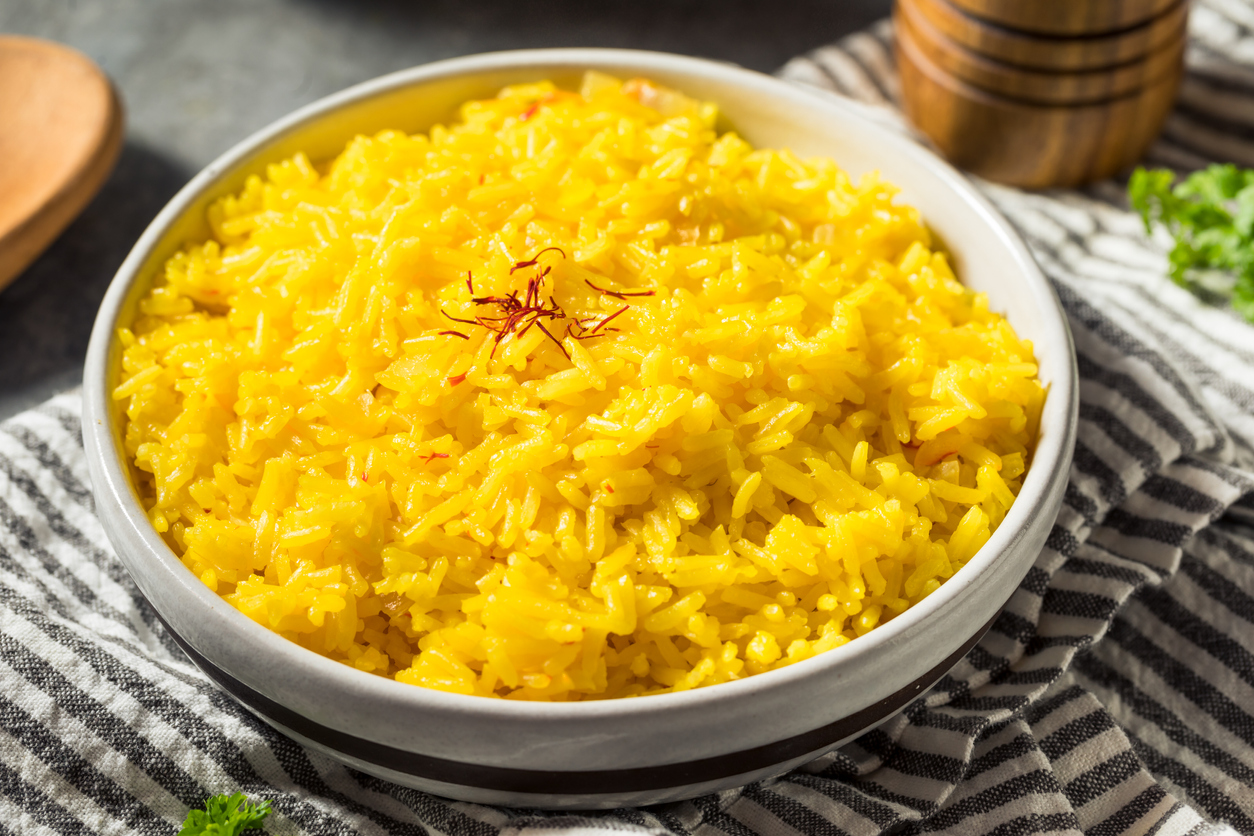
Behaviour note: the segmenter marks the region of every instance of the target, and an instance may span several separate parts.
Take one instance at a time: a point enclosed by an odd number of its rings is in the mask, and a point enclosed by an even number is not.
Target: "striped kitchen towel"
[[[174,834],[188,809],[211,794],[238,790],[274,803],[265,831],[274,834],[564,834],[603,831],[709,836],[945,832],[957,834],[1254,834],[1254,527],[1254,329],[1222,310],[1206,307],[1165,278],[1164,240],[1148,238],[1124,205],[1121,183],[1107,182],[1082,191],[1032,193],[980,185],[1023,234],[1060,294],[1076,339],[1081,380],[1080,435],[1064,507],[1037,563],[991,631],[940,684],[887,724],[791,775],[694,801],[596,814],[548,814],[451,802],[365,776],[277,735],[209,683],[171,643],[110,549],[95,514],[85,469],[77,393],[64,394],[0,427],[0,834]],[[1193,8],[1190,71],[1180,102],[1150,160],[1186,169],[1216,158],[1254,165],[1254,8],[1239,0],[1200,0]],[[897,92],[886,26],[790,62],[781,74],[880,106],[891,121]]]

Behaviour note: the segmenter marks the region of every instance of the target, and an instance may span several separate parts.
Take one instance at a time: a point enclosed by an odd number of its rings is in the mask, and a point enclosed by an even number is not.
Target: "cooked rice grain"
[[[871,174],[854,183],[832,161],[752,148],[735,134],[715,131],[716,108],[654,86],[589,74],[579,95],[546,83],[509,87],[492,100],[466,103],[456,124],[415,137],[392,131],[355,139],[325,168],[297,154],[210,208],[213,239],[174,256],[120,339],[125,351],[115,398],[127,401],[125,439],[151,519],[194,574],[247,616],[305,647],[365,671],[462,694],[545,700],[621,697],[711,685],[791,664],[864,635],[936,590],[986,542],[1018,492],[1044,398],[1030,344],[956,279],[914,209],[894,203],[894,189]]]

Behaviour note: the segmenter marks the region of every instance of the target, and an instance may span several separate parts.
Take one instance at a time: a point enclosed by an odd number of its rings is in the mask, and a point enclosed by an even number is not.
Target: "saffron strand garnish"
[[[449,458],[450,454],[446,453],[432,452],[425,455],[421,455],[417,457],[424,460],[428,463],[438,458],[443,459]]]
[[[570,360],[570,354],[565,348],[561,341],[556,338],[537,318],[533,323],[550,338],[566,358],[568,360]]]
[[[603,294],[622,299],[629,297],[645,297],[656,295],[656,290],[652,289],[641,291],[616,291],[600,287],[589,280],[585,279],[586,283],[595,290]]]
[[[517,270],[535,266],[538,262],[540,256],[549,251],[555,251],[561,254],[562,258],[566,258],[566,253],[560,247],[554,246],[550,246],[539,251],[529,260],[517,262],[510,270],[511,275]]]
[[[602,320],[591,330],[590,335],[595,335],[611,321],[629,309],[630,305],[625,305],[614,313],[608,316]]]
[[[513,290],[504,295],[475,296],[472,271],[467,270],[466,285],[471,295],[471,302],[478,306],[495,305],[500,316],[475,315],[474,321],[455,317],[442,310],[442,314],[451,321],[483,327],[494,334],[490,357],[494,357],[501,342],[511,334],[521,339],[533,325],[539,328],[557,347],[569,361],[570,355],[563,344],[543,322],[567,319],[566,314],[551,295],[546,303],[541,301],[545,278],[551,273],[551,266],[542,266],[528,280],[520,299],[520,290]],[[549,251],[556,251],[565,259],[567,254],[559,247],[551,246],[538,251],[531,259],[517,262],[510,270],[511,275],[518,270],[537,266],[542,255]],[[566,333],[579,339],[598,335],[594,333],[572,334],[568,323]],[[467,335],[457,331],[444,331],[439,333],[470,339]],[[465,376],[449,379],[450,385],[457,385]],[[578,322],[581,331],[588,330],[582,322]],[[603,327],[608,318],[597,325]]]
[[[469,320],[457,318],[450,315],[445,311],[441,309],[441,314],[452,321],[471,325],[482,324],[474,320]]]
[[[444,330],[444,331],[437,332],[441,335],[456,336],[469,341],[469,336],[458,331],[454,330]]]

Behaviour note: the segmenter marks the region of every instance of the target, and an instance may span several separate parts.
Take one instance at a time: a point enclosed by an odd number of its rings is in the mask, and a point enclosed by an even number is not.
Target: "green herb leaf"
[[[243,793],[235,793],[229,796],[222,794],[207,799],[202,810],[190,810],[177,836],[235,836],[246,830],[260,829],[263,821],[270,813],[270,800],[258,804],[250,803]]]
[[[1171,170],[1137,168],[1130,180],[1128,190],[1131,206],[1142,217],[1148,235],[1156,223],[1163,225],[1175,239],[1175,245],[1169,254],[1170,276],[1175,282],[1196,291],[1198,287],[1190,275],[1199,270],[1220,270],[1231,274],[1235,280],[1231,293],[1231,306],[1246,319],[1254,322],[1254,170],[1243,169],[1231,164],[1217,164],[1192,174],[1177,184]]]

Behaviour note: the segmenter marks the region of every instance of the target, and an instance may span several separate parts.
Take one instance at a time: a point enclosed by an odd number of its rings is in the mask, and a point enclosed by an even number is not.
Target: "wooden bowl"
[[[1089,35],[1111,33],[1137,26],[1167,10],[1176,0],[1048,0],[951,0],[953,4],[969,14],[1000,26],[1035,33],[1062,35]]]
[[[899,5],[914,10],[934,27],[961,46],[986,57],[1022,67],[1056,71],[1092,70],[1135,61],[1181,38],[1187,19],[1187,0],[1179,0],[1159,15],[1135,27],[1105,36],[1072,38],[1035,35],[990,24],[963,12],[946,0],[897,0]]]
[[[1106,69],[1050,72],[1019,67],[971,52],[943,34],[910,4],[898,4],[894,10],[895,37],[906,39],[940,69],[984,91],[1035,104],[1059,104],[1070,105],[1096,103],[1130,94],[1155,82],[1167,74],[1180,72],[1185,46],[1184,30],[1180,30],[1180,37],[1147,54],[1143,59]]]
[[[908,39],[897,38],[896,49],[906,115],[953,164],[989,180],[1027,188],[1075,186],[1109,177],[1137,161],[1156,137],[1174,101],[1181,74],[1179,69],[1132,93],[1102,102],[1078,105],[1033,104],[987,93],[941,70]]]

